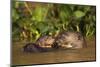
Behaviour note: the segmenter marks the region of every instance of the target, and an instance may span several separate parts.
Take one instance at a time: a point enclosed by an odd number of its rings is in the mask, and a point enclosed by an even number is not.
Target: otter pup
[[[75,49],[82,48],[86,47],[86,43],[84,38],[81,33],[77,32],[68,32],[64,31],[66,32],[59,33],[55,40],[55,43],[61,47],[66,48],[70,48]]]

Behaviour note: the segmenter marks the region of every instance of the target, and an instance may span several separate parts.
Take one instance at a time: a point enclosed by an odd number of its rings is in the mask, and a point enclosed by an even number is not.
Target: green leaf
[[[94,22],[96,19],[96,17],[94,15],[93,18]]]
[[[38,6],[34,9],[33,14],[32,20],[35,20],[39,22],[42,21],[46,20],[45,19],[45,15],[46,17],[45,13],[46,14],[48,10],[48,8],[40,6]]]
[[[84,16],[86,14],[84,12],[77,10],[79,11],[76,11],[75,10],[74,15],[76,18],[80,18]]]
[[[16,10],[14,9],[12,9],[12,15],[13,21],[16,21],[19,17],[19,15],[18,15]]]

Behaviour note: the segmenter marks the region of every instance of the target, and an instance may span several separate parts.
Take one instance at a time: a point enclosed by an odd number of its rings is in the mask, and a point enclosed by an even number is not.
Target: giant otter
[[[75,49],[82,48],[86,47],[86,43],[84,38],[81,33],[77,32],[68,32],[64,31],[64,32],[59,33],[55,40],[55,43],[63,48],[70,48]]]

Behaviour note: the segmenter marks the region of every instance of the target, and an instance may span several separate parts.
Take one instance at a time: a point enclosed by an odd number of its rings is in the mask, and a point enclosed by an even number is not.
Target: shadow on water
[[[34,64],[39,64],[50,63],[54,63],[67,62],[71,62],[86,61],[95,61],[96,59],[96,53],[95,49],[96,51],[95,39],[91,39],[93,40],[87,40],[87,48],[77,49],[78,50],[72,49],[68,49],[64,50],[66,49],[63,50],[61,49],[53,51],[38,53],[27,53],[23,52],[22,48],[25,44],[25,42],[13,42],[12,45],[12,64],[15,65],[19,65]]]

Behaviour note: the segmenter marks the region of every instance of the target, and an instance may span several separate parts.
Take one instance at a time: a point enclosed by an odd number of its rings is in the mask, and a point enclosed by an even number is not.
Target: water
[[[96,59],[96,54],[95,49],[96,51],[95,46],[95,39],[91,39],[93,40],[87,40],[87,48],[77,49],[78,50],[73,49],[69,49],[63,50],[61,49],[53,51],[38,53],[27,53],[23,52],[22,48],[25,44],[25,42],[13,42],[12,45],[13,43],[12,48],[12,58],[11,56],[12,60],[12,64],[15,65],[19,65],[34,64],[40,64],[49,63],[53,63],[68,62],[73,62],[88,61],[95,61]]]

